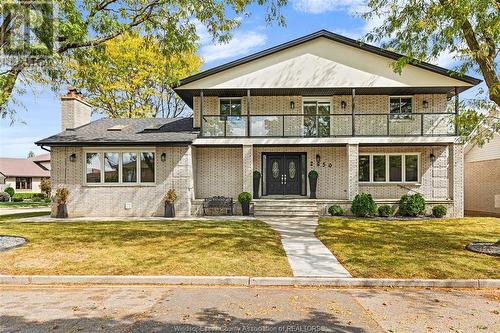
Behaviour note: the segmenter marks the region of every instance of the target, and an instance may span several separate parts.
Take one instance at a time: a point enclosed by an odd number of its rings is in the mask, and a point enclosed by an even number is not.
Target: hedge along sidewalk
[[[260,277],[238,276],[115,276],[65,275],[58,276],[54,275],[0,275],[0,285],[76,285],[80,284],[91,285],[210,285],[215,286],[219,285],[238,286],[277,286],[318,287],[409,287],[452,288],[487,288],[500,289],[500,279],[452,279],[448,280],[442,279],[373,279],[357,278],[285,277]]]

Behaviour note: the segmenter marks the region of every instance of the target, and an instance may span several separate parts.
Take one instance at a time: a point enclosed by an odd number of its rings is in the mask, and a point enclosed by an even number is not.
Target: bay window
[[[417,183],[419,180],[419,154],[411,153],[407,154],[359,154],[359,163],[358,180],[362,183]]]
[[[85,179],[87,184],[130,184],[155,183],[155,153],[142,151],[106,151],[104,152],[86,152]]]

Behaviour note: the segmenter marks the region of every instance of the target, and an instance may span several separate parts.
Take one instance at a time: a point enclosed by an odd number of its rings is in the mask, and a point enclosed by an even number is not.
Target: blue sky
[[[264,18],[265,8],[257,6],[250,7],[251,17],[242,17],[242,24],[233,34],[233,39],[227,44],[215,46],[203,27],[198,28],[201,42],[199,53],[206,61],[202,69],[207,69],[250,54],[322,29],[326,29],[353,38],[360,38],[378,22],[367,22],[355,15],[362,0],[289,0],[289,5],[282,10],[287,22],[287,27],[280,27],[276,24],[266,25]],[[60,111],[59,96],[46,87],[37,87],[38,93],[34,94],[29,92],[19,98],[27,110],[19,108],[18,117],[24,122],[18,121],[11,126],[9,119],[0,119],[0,157],[25,157],[31,149],[37,154],[45,152],[34,145],[33,142],[59,132],[60,128]],[[455,64],[451,54],[443,54],[435,63],[444,67],[453,68]],[[476,88],[464,93],[464,97],[472,97],[478,92]],[[482,78],[478,73],[470,73],[475,77]],[[100,117],[96,114],[94,118]]]

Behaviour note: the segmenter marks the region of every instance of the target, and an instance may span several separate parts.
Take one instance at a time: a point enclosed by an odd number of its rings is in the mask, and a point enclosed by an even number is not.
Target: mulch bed
[[[472,242],[474,243],[469,243],[466,247],[467,250],[479,253],[481,253],[494,256],[500,256],[500,246],[496,245],[494,244],[496,243],[486,242]]]

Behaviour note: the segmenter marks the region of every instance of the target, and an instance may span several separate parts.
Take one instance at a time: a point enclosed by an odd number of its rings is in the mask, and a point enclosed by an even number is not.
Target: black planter
[[[165,203],[165,208],[164,217],[175,217],[175,207],[173,203]]]
[[[260,181],[261,176],[259,175],[254,175],[253,178],[253,198],[255,199],[259,199],[259,195]]]
[[[241,203],[242,209],[242,215],[247,216],[249,216],[250,212],[250,203]]]
[[[66,204],[58,204],[57,209],[56,219],[57,218],[66,218],[68,217],[67,206]]]
[[[309,175],[308,179],[309,177],[310,195],[310,199],[316,199],[317,180],[319,178],[315,177],[310,177]]]

